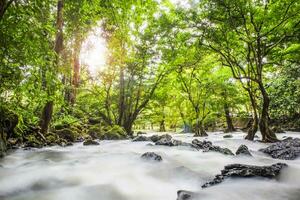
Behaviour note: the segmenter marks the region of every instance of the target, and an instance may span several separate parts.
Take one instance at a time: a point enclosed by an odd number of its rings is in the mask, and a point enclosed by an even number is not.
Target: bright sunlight
[[[97,72],[102,71],[105,67],[107,55],[107,46],[105,39],[102,37],[101,32],[102,34],[102,30],[100,27],[96,27],[87,38],[83,44],[81,49],[80,60],[82,65],[86,65],[88,68],[89,72],[93,75],[97,74]]]

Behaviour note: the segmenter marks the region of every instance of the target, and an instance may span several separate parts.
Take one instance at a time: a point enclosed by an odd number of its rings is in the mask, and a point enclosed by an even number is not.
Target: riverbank
[[[244,133],[238,132],[232,134],[233,138],[223,139],[224,134],[220,132],[210,133],[206,139],[217,145],[228,148],[234,153],[241,144],[247,145],[253,157],[235,156],[226,155],[216,152],[202,152],[186,146],[178,146],[172,147],[155,145],[151,142],[133,142],[129,140],[107,140],[99,141],[100,145],[96,146],[85,146],[81,143],[76,143],[72,146],[66,147],[55,146],[38,149],[33,148],[29,150],[19,149],[9,153],[0,163],[0,199],[12,200],[63,199],[68,199],[135,200],[176,200],[178,190],[186,190],[198,193],[207,200],[219,199],[226,200],[242,199],[247,200],[278,200],[282,199],[297,200],[300,182],[300,159],[285,161],[274,159],[258,150],[269,145],[258,142],[247,141],[243,139]],[[206,189],[201,189],[202,184],[212,179],[225,165],[236,163],[258,165],[270,165],[280,161],[287,163],[288,167],[283,170],[278,180],[273,180],[258,178],[250,179],[226,180],[222,184]],[[162,162],[151,162],[143,160],[139,157],[146,152],[154,152],[162,156]],[[173,138],[181,141],[190,143],[194,138],[192,134],[172,134]],[[287,136],[300,137],[299,133],[288,132],[283,134],[277,134],[280,139]],[[161,133],[147,133],[148,136]]]

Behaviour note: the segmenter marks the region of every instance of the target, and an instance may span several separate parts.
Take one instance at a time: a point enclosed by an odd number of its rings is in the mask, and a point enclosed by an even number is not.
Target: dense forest
[[[176,140],[170,141],[169,135],[160,136],[163,140],[141,136],[149,132],[176,133],[181,135],[192,133],[194,148],[207,149],[202,140],[219,131],[229,138],[236,133],[241,135],[241,141],[248,143],[254,141],[279,144],[283,137],[278,135],[286,131],[300,131],[300,0],[42,0],[0,0],[0,158],[17,149],[26,149],[56,146],[66,147],[79,142],[98,145],[100,141],[112,140],[159,141],[159,144],[170,146],[184,145]],[[188,199],[191,194],[178,192],[178,199]],[[224,149],[208,145],[210,150],[226,153]],[[295,157],[300,154],[300,141],[297,147]],[[0,189],[0,198],[4,196]],[[154,157],[156,161],[162,158]],[[122,199],[117,197],[107,199]]]

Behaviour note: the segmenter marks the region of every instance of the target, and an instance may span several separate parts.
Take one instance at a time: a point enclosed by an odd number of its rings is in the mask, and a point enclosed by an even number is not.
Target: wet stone
[[[228,135],[224,135],[223,138],[232,138],[234,137],[230,134],[226,134]]]
[[[221,153],[225,155],[234,155],[230,149],[226,148],[221,148],[223,147],[213,145],[212,142],[208,141],[199,141],[198,139],[194,139],[192,142],[192,144],[196,146],[198,148],[203,150],[203,152],[208,152],[212,151]]]
[[[100,145],[98,142],[90,139],[88,139],[84,141],[83,144],[84,146],[95,145]]]
[[[300,156],[300,138],[295,138],[289,137],[279,142],[275,143],[271,145],[266,148],[263,148],[258,151],[260,151],[269,155],[273,158],[287,160],[293,160]]]
[[[148,152],[144,153],[141,157],[141,158],[146,160],[159,161],[157,162],[162,161],[162,157],[159,155],[153,152]]]
[[[196,193],[184,190],[180,190],[178,191],[177,192],[177,200],[190,200],[194,199],[194,198],[196,195]]]
[[[249,150],[247,146],[242,144],[243,145],[240,145],[236,152],[236,155],[241,155],[252,156],[252,155]]]
[[[142,135],[140,135],[136,137],[131,141],[136,142],[147,141],[151,141],[150,138],[147,137]]]
[[[283,163],[278,163],[268,166],[257,166],[253,165],[235,164],[226,165],[222,171],[221,169],[221,174],[216,175],[214,179],[202,185],[202,188],[204,188],[218,184],[222,182],[225,178],[236,177],[244,178],[255,177],[276,178],[284,167],[287,167],[287,164]]]

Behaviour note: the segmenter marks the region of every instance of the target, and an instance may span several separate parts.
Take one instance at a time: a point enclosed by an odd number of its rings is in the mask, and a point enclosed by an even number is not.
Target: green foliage
[[[232,116],[252,115],[255,109],[262,110],[265,101],[263,96],[268,95],[270,99],[270,116],[275,119],[284,116],[298,116],[300,112],[299,54],[299,2],[291,0],[278,1],[218,0],[190,1],[191,7],[176,6],[170,1],[140,0],[136,1],[116,0],[65,0],[63,10],[63,29],[64,47],[61,55],[56,55],[54,48],[55,38],[57,31],[56,22],[57,0],[31,1],[14,1],[0,18],[0,105],[15,113],[18,119],[18,124],[14,131],[17,137],[21,137],[33,126],[39,126],[44,105],[50,101],[55,102],[51,124],[52,130],[60,131],[60,136],[74,141],[76,137],[85,133],[84,128],[77,129],[87,123],[90,118],[100,119],[100,123],[86,127],[90,136],[107,139],[121,139],[132,133],[132,127],[154,126],[156,128],[163,124],[168,129],[174,130],[178,127],[199,123],[211,124],[224,122],[224,105],[228,106]],[[108,47],[108,56],[105,70],[93,76],[86,66],[79,66],[78,84],[75,80],[75,61],[79,59],[81,46],[92,31],[101,28]],[[60,139],[50,133],[46,138],[52,143]],[[259,108],[253,108],[250,99],[251,94]],[[41,145],[33,138],[27,138],[32,144]],[[266,90],[263,95],[262,89]]]

